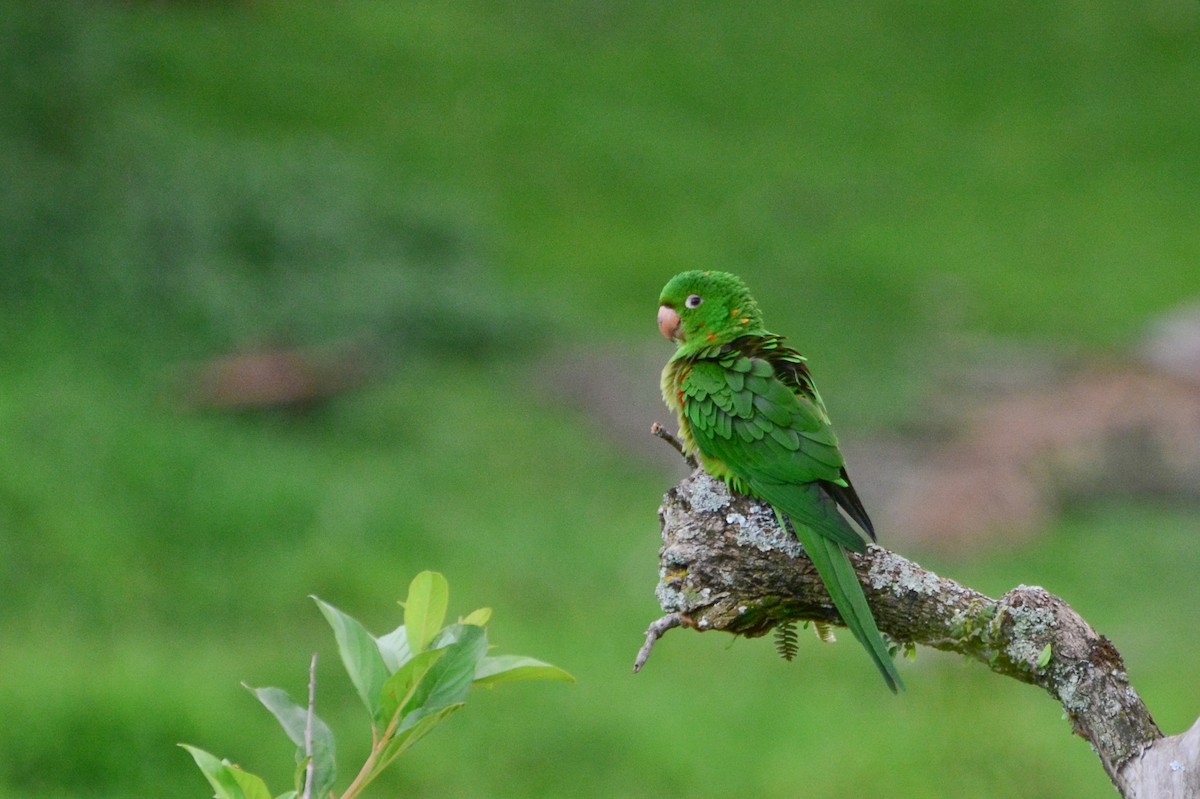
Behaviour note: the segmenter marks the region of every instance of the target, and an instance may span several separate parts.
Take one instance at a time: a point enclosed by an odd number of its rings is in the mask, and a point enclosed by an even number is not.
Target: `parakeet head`
[[[665,337],[689,349],[725,343],[745,334],[760,334],[764,332],[761,312],[742,280],[732,273],[713,271],[689,271],[677,275],[668,282],[661,293],[658,314],[659,329]]]

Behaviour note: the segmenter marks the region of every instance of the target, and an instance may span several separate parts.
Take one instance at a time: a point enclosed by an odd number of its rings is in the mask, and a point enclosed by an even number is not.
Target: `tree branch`
[[[1171,779],[1200,778],[1196,741],[1165,740],[1141,699],[1129,683],[1120,654],[1062,599],[1038,587],[1020,585],[997,600],[933,573],[885,549],[872,545],[864,555],[850,554],[880,629],[893,639],[962,654],[986,664],[992,671],[1042,688],[1062,704],[1076,732],[1090,742],[1115,786],[1128,798],[1186,795],[1160,791],[1161,780],[1147,769],[1166,770]],[[656,593],[666,616],[650,625],[634,670],[642,668],[655,641],[673,626],[686,626],[700,631],[719,630],[750,637],[763,635],[782,622],[800,620],[842,624],[817,573],[796,539],[780,530],[768,505],[740,496],[732,496],[724,484],[699,470],[668,492],[660,511],[664,544],[660,552],[661,578]],[[1150,757],[1164,741],[1176,747],[1171,757]],[[1200,725],[1187,734],[1200,741]]]

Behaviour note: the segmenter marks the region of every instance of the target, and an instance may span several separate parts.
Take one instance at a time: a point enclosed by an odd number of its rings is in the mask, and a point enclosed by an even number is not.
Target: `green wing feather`
[[[749,336],[721,348],[701,353],[680,368],[677,384],[681,396],[680,419],[700,453],[707,469],[733,486],[772,505],[786,529],[785,518],[813,562],[846,626],[867,650],[892,691],[903,687],[845,550],[865,551],[866,540],[837,509],[840,505],[873,538],[872,525],[847,476],[844,461],[824,407],[800,355],[782,345],[778,336]]]

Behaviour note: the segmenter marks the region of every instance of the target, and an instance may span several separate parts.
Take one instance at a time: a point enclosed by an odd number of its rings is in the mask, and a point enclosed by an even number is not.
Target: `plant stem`
[[[312,799],[312,787],[315,770],[315,763],[313,749],[313,732],[315,712],[315,686],[316,680],[315,673],[317,662],[317,653],[314,651],[310,665],[310,673],[307,714],[305,733],[305,752],[307,759],[304,793],[302,799]]]
[[[372,735],[373,739],[371,752],[353,781],[343,794],[341,799],[354,799],[373,780],[376,773],[376,765],[387,744],[394,735],[405,706],[414,694],[419,681],[415,681],[398,705],[396,710],[389,722],[382,735],[378,734],[376,725],[372,724]],[[394,757],[379,767],[378,772],[386,767]]]

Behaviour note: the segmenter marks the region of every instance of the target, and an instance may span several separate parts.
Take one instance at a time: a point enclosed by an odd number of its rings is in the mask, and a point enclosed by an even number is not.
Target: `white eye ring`
[[[702,304],[703,299],[700,295],[692,294],[685,299],[685,306],[690,309],[694,309]]]

